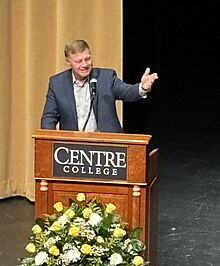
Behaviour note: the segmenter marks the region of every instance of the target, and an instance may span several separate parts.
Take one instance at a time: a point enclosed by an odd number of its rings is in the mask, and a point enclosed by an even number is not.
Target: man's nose
[[[87,64],[86,60],[83,60],[82,62],[82,66],[87,66]]]

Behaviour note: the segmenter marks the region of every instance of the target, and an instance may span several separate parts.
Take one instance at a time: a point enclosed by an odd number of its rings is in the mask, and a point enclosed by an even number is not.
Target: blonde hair
[[[71,41],[67,44],[65,45],[64,50],[65,57],[67,58],[69,54],[73,54],[78,52],[82,52],[86,50],[86,49],[90,49],[88,43],[86,41],[82,40],[74,40],[72,41]]]

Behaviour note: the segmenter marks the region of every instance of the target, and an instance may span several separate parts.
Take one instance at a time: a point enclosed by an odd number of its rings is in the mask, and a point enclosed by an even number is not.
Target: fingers
[[[151,87],[156,79],[158,79],[158,75],[159,74],[155,73],[150,74],[150,69],[149,67],[147,68],[146,69],[143,75],[141,80],[141,84],[142,88],[144,88],[146,90],[150,90],[151,88]]]
[[[154,73],[150,75],[151,77],[151,82],[150,80],[151,87],[152,85],[154,82],[154,81],[158,79],[158,77],[157,73]]]
[[[152,80],[154,81],[154,80],[158,79],[158,74],[156,73],[154,73],[150,75]]]
[[[145,78],[149,76],[151,77],[149,78],[156,80],[154,79],[158,79],[158,74],[156,73],[150,74],[150,69],[151,68],[147,67],[143,75],[144,78],[145,76]]]
[[[153,81],[157,79],[158,79],[158,74],[156,73],[150,74],[150,68],[146,68],[146,69],[143,75],[141,80],[146,82],[147,81]]]
[[[150,71],[150,68],[148,66],[145,71],[144,75],[149,75]]]

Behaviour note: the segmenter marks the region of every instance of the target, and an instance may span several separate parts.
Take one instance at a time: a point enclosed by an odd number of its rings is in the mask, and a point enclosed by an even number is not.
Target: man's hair
[[[67,44],[65,45],[64,50],[65,57],[67,58],[69,54],[73,54],[78,52],[82,52],[86,50],[86,49],[90,49],[88,43],[86,41],[82,40],[74,40],[72,41],[71,41]]]

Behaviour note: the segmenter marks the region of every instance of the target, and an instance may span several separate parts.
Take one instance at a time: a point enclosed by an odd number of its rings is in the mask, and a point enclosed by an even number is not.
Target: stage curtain
[[[0,198],[4,198],[19,195],[34,201],[34,146],[32,135],[39,126],[46,94],[49,76],[61,71],[68,67],[64,59],[63,50],[65,43],[73,39],[86,39],[90,45],[92,52],[95,66],[115,68],[120,77],[122,73],[122,1],[118,0],[79,0],[0,0],[0,34],[1,38],[0,45],[0,110],[1,114],[0,123]]]

